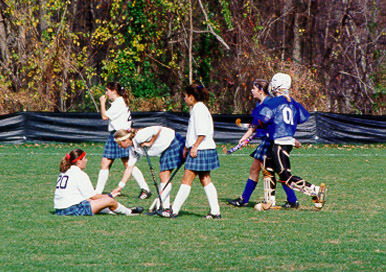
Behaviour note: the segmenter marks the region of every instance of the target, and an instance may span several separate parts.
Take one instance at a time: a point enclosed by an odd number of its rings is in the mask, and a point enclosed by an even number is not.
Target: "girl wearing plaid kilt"
[[[194,84],[187,87],[184,100],[189,107],[191,107],[190,116],[186,137],[184,152],[184,157],[186,158],[184,174],[181,185],[177,194],[171,210],[159,211],[157,212],[160,216],[169,218],[177,216],[183,204],[189,196],[192,184],[194,179],[198,175],[207,197],[210,208],[210,213],[204,218],[211,219],[219,219],[221,218],[217,192],[215,187],[211,180],[210,171],[220,167],[216,146],[213,137],[214,132],[213,119],[208,109],[204,104],[209,98],[208,90],[202,86]]]
[[[93,215],[97,213],[107,213],[114,214],[133,215],[141,213],[144,209],[140,207],[127,208],[118,202],[113,198],[119,194],[97,194],[94,189],[89,177],[83,170],[86,166],[87,162],[86,152],[80,149],[74,149],[63,158],[60,163],[60,174],[57,180],[54,201],[55,214],[60,215],[72,215],[76,216],[87,215]]]
[[[149,157],[153,157],[160,156],[160,181],[159,191],[162,192],[161,197],[163,208],[168,209],[170,208],[170,194],[172,186],[171,183],[163,190],[170,178],[172,170],[184,163],[183,152],[185,143],[185,139],[180,134],[169,128],[160,126],[151,126],[138,130],[132,129],[128,131],[123,129],[116,132],[114,135],[115,140],[119,146],[125,149],[129,148],[129,157],[128,166],[125,171],[124,175],[126,178],[126,182],[131,175],[134,167],[139,158],[146,155],[144,148],[146,146]],[[122,188],[118,187],[112,191],[115,193],[119,193]],[[157,210],[160,205],[158,201],[157,206]]]
[[[234,206],[241,207],[247,206],[250,198],[257,185],[262,164],[266,153],[271,144],[269,138],[265,129],[257,129],[254,127],[250,127],[240,140],[239,143],[243,142],[243,141],[249,137],[254,133],[256,133],[256,137],[261,137],[261,142],[256,148],[250,155],[254,159],[250,168],[250,174],[245,185],[243,193],[239,198],[233,199],[227,199],[228,203]],[[262,104],[270,99],[268,90],[269,82],[263,79],[256,79],[253,83],[252,91],[253,98],[258,99],[258,102],[253,112],[256,112],[260,108]],[[297,208],[299,205],[295,194],[293,190],[287,186],[283,185],[283,189],[284,189],[287,195],[287,203],[282,207],[291,208]],[[271,200],[275,203],[275,191],[273,191],[271,196]]]
[[[130,129],[132,124],[131,117],[131,113],[129,107],[129,102],[128,95],[124,89],[118,82],[111,82],[107,84],[106,93],[107,94],[100,97],[102,120],[109,120],[108,129],[110,134],[107,142],[105,146],[104,153],[101,162],[101,169],[98,176],[98,180],[96,188],[96,193],[102,193],[109,176],[109,171],[115,159],[121,159],[126,169],[128,166],[129,149],[120,148],[115,141],[113,136],[116,131],[122,129]],[[145,199],[151,196],[149,187],[145,180],[141,171],[135,166],[132,171],[133,176],[141,189],[140,194],[138,198]],[[127,180],[125,180],[125,176],[123,176],[121,181],[118,186],[122,188],[126,185]],[[106,109],[106,104],[107,98],[112,101],[111,106],[107,111]]]

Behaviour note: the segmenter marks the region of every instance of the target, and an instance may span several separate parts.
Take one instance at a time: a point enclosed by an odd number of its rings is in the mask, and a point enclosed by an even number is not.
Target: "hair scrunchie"
[[[65,156],[66,160],[68,160],[69,162],[70,158],[70,155],[67,153]]]

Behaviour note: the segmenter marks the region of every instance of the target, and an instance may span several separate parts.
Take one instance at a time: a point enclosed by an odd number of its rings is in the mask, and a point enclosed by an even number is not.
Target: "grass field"
[[[142,215],[134,217],[100,215],[89,217],[61,217],[53,215],[53,197],[59,162],[63,155],[75,147],[80,147],[88,153],[88,164],[86,170],[95,186],[103,149],[103,144],[61,145],[57,144],[0,145],[0,186],[2,207],[0,211],[1,224],[0,271],[386,271],[386,188],[386,147],[381,145],[359,146],[315,146],[305,145],[292,153],[292,168],[294,173],[316,184],[327,183],[329,193],[326,206],[320,211],[315,210],[309,197],[297,193],[301,205],[298,210],[275,210],[256,212],[253,208],[254,203],[263,199],[262,181],[251,198],[250,207],[237,208],[226,205],[226,198],[235,198],[241,194],[248,176],[251,159],[248,155],[253,149],[249,147],[230,155],[220,155],[221,168],[212,172],[212,179],[217,188],[223,220],[206,220],[202,218],[209,210],[205,194],[198,180],[194,182],[191,194],[177,219],[167,219]],[[139,188],[131,178],[118,201],[128,206],[141,205],[148,208],[153,200],[137,200]],[[112,169],[106,191],[113,189],[120,180],[123,169],[121,162],[117,160]],[[141,159],[138,164],[154,193],[155,191],[146,159]],[[172,201],[178,189],[183,170],[173,180]],[[284,202],[284,191],[278,187],[277,196],[279,204]],[[158,172],[158,158],[152,158],[153,166]]]

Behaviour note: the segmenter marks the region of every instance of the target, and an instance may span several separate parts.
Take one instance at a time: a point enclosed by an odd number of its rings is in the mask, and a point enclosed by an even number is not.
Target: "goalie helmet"
[[[285,95],[289,95],[289,90],[291,86],[291,77],[287,74],[282,73],[278,73],[273,76],[269,85],[269,92],[272,97],[276,91],[277,93],[280,89],[281,90],[280,92]]]

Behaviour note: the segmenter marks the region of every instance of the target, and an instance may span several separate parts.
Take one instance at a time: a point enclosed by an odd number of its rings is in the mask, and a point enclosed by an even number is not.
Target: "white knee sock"
[[[169,184],[166,188],[162,193],[161,197],[164,210],[165,209],[169,209],[170,207],[170,195],[172,187],[172,185],[170,182]],[[167,183],[160,183],[160,187],[159,188],[160,192],[162,191],[166,184]],[[157,204],[157,209],[159,209],[160,204],[158,199]]]
[[[141,189],[144,189],[150,192],[149,186],[147,184],[142,173],[139,169],[139,168],[135,166],[132,171],[132,175],[133,177],[136,181],[138,185]]]
[[[100,214],[106,214],[117,215],[111,210],[109,209],[111,208],[105,208],[99,211]]]
[[[190,193],[191,189],[191,186],[185,184],[181,184],[181,185],[172,206],[173,212],[174,214],[178,214],[183,204],[188,197]]]
[[[213,183],[212,182],[210,183],[204,187],[204,191],[205,191],[209,204],[210,208],[210,213],[214,215],[216,215],[220,214],[220,208],[218,202],[218,197],[216,189]]]
[[[106,183],[108,179],[109,174],[109,170],[107,169],[105,170],[100,170],[99,172],[98,179],[95,191],[98,194],[102,194],[103,191]]]
[[[131,215],[132,212],[131,209],[130,209],[119,203],[118,202],[118,207],[114,210],[113,211],[114,213],[126,215]]]

